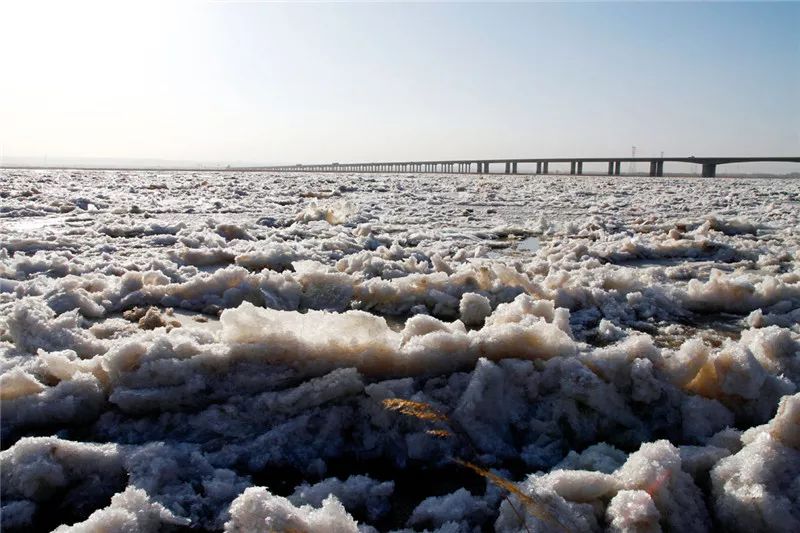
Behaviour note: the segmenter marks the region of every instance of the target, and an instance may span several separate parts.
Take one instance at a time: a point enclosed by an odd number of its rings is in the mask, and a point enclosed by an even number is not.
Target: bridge
[[[535,164],[535,174],[548,174],[550,163],[570,163],[570,175],[582,175],[584,163],[607,163],[607,175],[622,175],[622,163],[649,163],[649,176],[663,176],[665,162],[692,163],[701,165],[701,176],[706,177],[715,177],[717,165],[736,163],[767,162],[791,162],[800,163],[800,156],[791,157],[684,157],[560,158],[476,159],[350,163],[304,164],[262,167],[236,170],[254,170],[280,172],[361,172],[368,173],[405,172],[490,174],[493,166],[500,166],[501,173],[510,174],[518,174],[518,165],[523,164]]]

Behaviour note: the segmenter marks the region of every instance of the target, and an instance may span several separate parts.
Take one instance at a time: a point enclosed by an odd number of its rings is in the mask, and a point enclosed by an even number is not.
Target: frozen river
[[[800,180],[596,177],[292,174],[206,172],[0,170],[0,401],[2,405],[2,530],[155,531],[166,529],[249,531],[626,531],[799,531],[800,517]]]

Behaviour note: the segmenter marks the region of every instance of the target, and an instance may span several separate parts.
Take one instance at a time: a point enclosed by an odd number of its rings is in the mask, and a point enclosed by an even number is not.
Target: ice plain
[[[0,170],[0,381],[2,521],[3,531],[345,531],[799,531],[800,516],[800,180],[531,176],[453,176],[121,171]],[[396,398],[430,406],[441,418],[408,417],[383,403]],[[481,476],[453,460],[467,461],[492,474]]]

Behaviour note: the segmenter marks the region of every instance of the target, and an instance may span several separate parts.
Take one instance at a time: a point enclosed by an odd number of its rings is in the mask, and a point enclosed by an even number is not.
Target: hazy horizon
[[[629,156],[633,144],[640,156],[730,155],[791,156],[800,154],[800,42],[800,4],[660,4],[392,5],[338,4],[334,5],[236,4],[46,4],[4,4],[0,9],[0,43],[8,51],[0,92],[0,164],[15,160],[45,161],[93,159],[182,161],[221,165],[468,158]],[[740,172],[795,172],[797,164],[746,164]]]

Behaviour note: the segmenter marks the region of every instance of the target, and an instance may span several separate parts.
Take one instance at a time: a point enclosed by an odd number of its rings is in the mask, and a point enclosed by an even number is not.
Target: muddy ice
[[[2,527],[8,531],[345,531],[800,531],[800,182],[787,180],[388,175],[46,171],[2,170],[0,176],[0,356]]]

